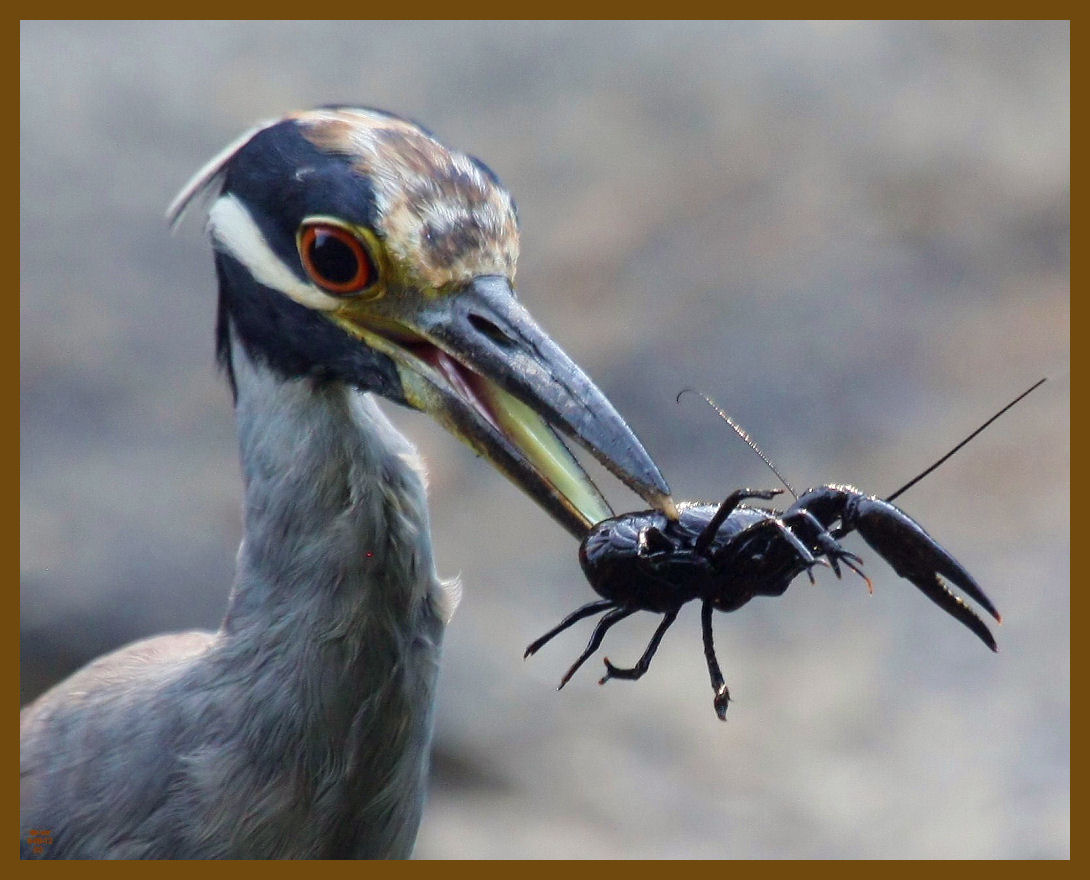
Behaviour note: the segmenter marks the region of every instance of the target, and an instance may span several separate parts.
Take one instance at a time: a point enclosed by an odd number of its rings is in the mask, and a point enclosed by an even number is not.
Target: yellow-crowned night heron
[[[479,161],[444,147],[415,124],[379,111],[338,107],[293,114],[243,135],[196,176],[169,209],[174,220],[202,193],[215,193],[208,218],[219,284],[217,350],[234,393],[245,491],[245,530],[226,616],[219,630],[160,636],[130,645],[89,664],[23,710],[21,729],[22,854],[56,858],[403,857],[412,851],[423,803],[440,641],[457,599],[435,574],[422,473],[414,452],[364,391],[428,412],[516,483],[577,537],[610,509],[552,429],[571,436],[654,507],[672,509],[668,486],[636,438],[596,386],[534,322],[513,294],[519,232],[512,200],[492,172]]]

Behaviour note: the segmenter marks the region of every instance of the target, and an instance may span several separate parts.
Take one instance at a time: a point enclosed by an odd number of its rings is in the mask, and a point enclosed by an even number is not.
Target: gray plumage
[[[424,484],[412,446],[396,432],[368,396],[335,384],[315,389],[307,379],[285,382],[252,362],[237,345],[234,353],[241,460],[245,463],[245,538],[224,624],[217,633],[192,632],[150,638],[105,656],[42,696],[24,715],[22,766],[23,847],[29,828],[52,829],[54,841],[44,853],[53,858],[198,858],[406,857],[412,848],[423,804],[432,701],[444,622],[453,608],[453,592],[438,580],[430,551]]]

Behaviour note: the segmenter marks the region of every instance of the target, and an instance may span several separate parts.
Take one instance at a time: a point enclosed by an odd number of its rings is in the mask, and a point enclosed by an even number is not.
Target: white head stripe
[[[302,305],[315,309],[326,311],[335,309],[342,304],[340,300],[323,292],[317,287],[298,278],[273,251],[253,218],[241,202],[234,195],[224,195],[217,199],[209,213],[209,228],[216,248],[231,255],[245,266],[258,282],[267,287],[280,291]]]

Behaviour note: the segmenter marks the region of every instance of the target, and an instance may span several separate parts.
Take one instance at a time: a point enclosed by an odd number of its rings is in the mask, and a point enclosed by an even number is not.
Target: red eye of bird
[[[303,266],[314,282],[328,292],[338,295],[347,295],[361,292],[375,283],[378,275],[375,265],[363,243],[347,229],[333,224],[319,222],[303,226],[299,238],[299,248]]]

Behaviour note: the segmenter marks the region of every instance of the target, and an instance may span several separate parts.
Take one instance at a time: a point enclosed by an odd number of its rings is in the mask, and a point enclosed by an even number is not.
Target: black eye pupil
[[[356,278],[360,268],[358,258],[354,250],[342,240],[334,235],[323,231],[316,231],[311,245],[309,257],[314,270],[325,280],[333,284],[348,284]]]

